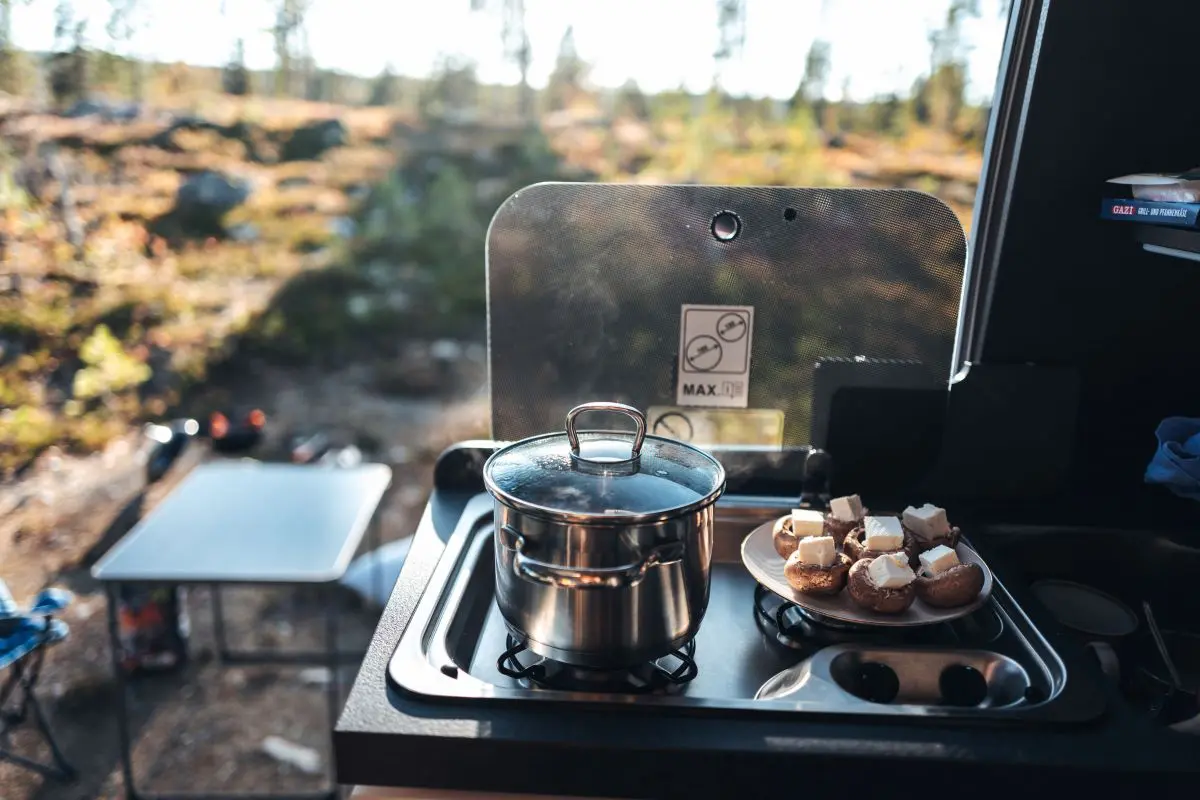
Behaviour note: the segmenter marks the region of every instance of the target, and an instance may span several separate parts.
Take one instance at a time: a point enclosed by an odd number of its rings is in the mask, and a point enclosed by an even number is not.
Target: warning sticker
[[[752,306],[713,306],[684,304],[682,308],[676,403],[681,406],[744,408],[748,405],[750,360],[754,311]]]
[[[650,432],[658,436],[674,439],[700,446],[763,447],[779,449],[783,442],[784,414],[781,410],[765,409],[707,409],[653,406],[648,409],[647,416]]]

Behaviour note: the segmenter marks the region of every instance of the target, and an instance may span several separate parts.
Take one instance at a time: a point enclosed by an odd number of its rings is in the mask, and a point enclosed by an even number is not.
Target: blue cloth
[[[18,607],[16,602],[4,581],[0,578],[0,619],[6,619],[18,615]]]
[[[63,609],[70,603],[72,596],[69,592],[59,589],[44,589],[35,599],[33,606],[27,611],[20,610],[3,580],[0,580],[0,623],[7,623],[0,625],[0,669],[7,667],[42,646],[55,643],[65,639],[69,631],[68,626],[60,620],[51,619],[52,615]]]
[[[5,668],[42,646],[56,643],[66,638],[69,631],[67,625],[59,620],[39,618],[22,619],[13,630],[8,631],[6,635],[0,637],[0,670]]]
[[[73,598],[71,593],[62,589],[51,588],[41,591],[36,597],[33,605],[29,611],[30,615],[50,616],[66,608]]]
[[[1163,485],[1175,494],[1189,499],[1200,500],[1200,419],[1170,417],[1161,422],[1156,432],[1159,444],[1158,448],[1146,469],[1145,478],[1146,483]]]

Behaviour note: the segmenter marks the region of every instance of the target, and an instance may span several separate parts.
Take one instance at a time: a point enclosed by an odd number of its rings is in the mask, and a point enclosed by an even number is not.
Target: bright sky
[[[810,43],[818,36],[831,42],[831,73],[826,94],[839,98],[846,80],[855,100],[891,91],[906,91],[929,66],[928,32],[942,23],[949,0],[747,0],[745,51],[726,66],[721,83],[730,93],[790,97],[799,82]],[[645,91],[659,91],[685,84],[692,92],[708,89],[714,73],[712,55],[717,43],[715,0],[525,0],[527,25],[532,47],[531,81],[540,87],[551,72],[563,32],[573,24],[578,54],[592,66],[592,83],[616,87],[632,77]],[[471,0],[313,0],[307,21],[309,47],[320,66],[363,75],[377,75],[389,62],[395,72],[416,76],[426,74],[442,55],[466,56],[475,61],[482,82],[515,83],[518,71],[504,60],[500,44],[499,0],[488,0],[491,11],[470,12]],[[270,30],[278,0],[141,0],[139,30],[128,46],[115,48],[145,58],[210,65],[224,64],[239,37],[244,38],[248,64],[255,69],[271,68],[275,61]],[[992,95],[1005,29],[997,0],[982,0],[982,18],[969,20],[962,27],[969,48],[969,94],[974,100]],[[19,47],[48,51],[53,43],[55,0],[36,0],[13,8],[13,33]],[[73,0],[79,17],[88,17],[89,42],[112,49],[105,32],[109,0]]]

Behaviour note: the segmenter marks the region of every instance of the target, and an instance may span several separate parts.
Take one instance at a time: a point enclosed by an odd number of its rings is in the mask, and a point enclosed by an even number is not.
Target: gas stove
[[[695,659],[695,641],[691,640],[678,650],[658,659],[625,669],[599,669],[570,665],[548,658],[535,656],[530,659],[528,645],[511,634],[507,638],[507,648],[497,660],[497,670],[503,675],[516,681],[526,688],[583,692],[614,692],[628,694],[641,694],[666,691],[682,686],[694,679],[699,673]]]
[[[741,714],[847,714],[1047,722],[1077,721],[1095,715],[1091,703],[1077,704],[1064,690],[1069,678],[1062,660],[1010,595],[998,575],[990,601],[969,617],[929,627],[884,629],[849,627],[814,617],[760,587],[740,563],[739,545],[749,530],[791,508],[792,499],[727,496],[717,503],[710,604],[697,636],[678,651],[651,663],[617,671],[575,668],[534,654],[508,628],[494,600],[494,559],[491,497],[481,493],[467,503],[424,593],[390,661],[388,672],[393,687],[408,696],[469,704],[567,703],[621,708],[684,707]]]

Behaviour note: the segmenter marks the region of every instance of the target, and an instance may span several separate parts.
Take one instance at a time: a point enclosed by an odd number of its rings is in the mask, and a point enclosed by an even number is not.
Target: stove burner
[[[815,644],[832,644],[857,638],[896,639],[933,644],[977,646],[990,645],[1002,636],[1004,629],[1003,622],[997,613],[987,605],[970,615],[953,621],[922,628],[882,628],[846,623],[814,615],[796,604],[782,599],[760,584],[755,586],[754,603],[754,619],[761,633],[779,645],[792,649],[809,649]]]
[[[682,648],[656,660],[626,669],[608,670],[574,666],[538,656],[529,663],[524,663],[518,656],[528,651],[526,643],[509,634],[506,641],[507,648],[497,660],[497,669],[502,675],[518,681],[523,687],[573,691],[632,693],[648,693],[668,690],[685,684],[697,677],[698,669],[695,659],[695,641],[690,639]]]

